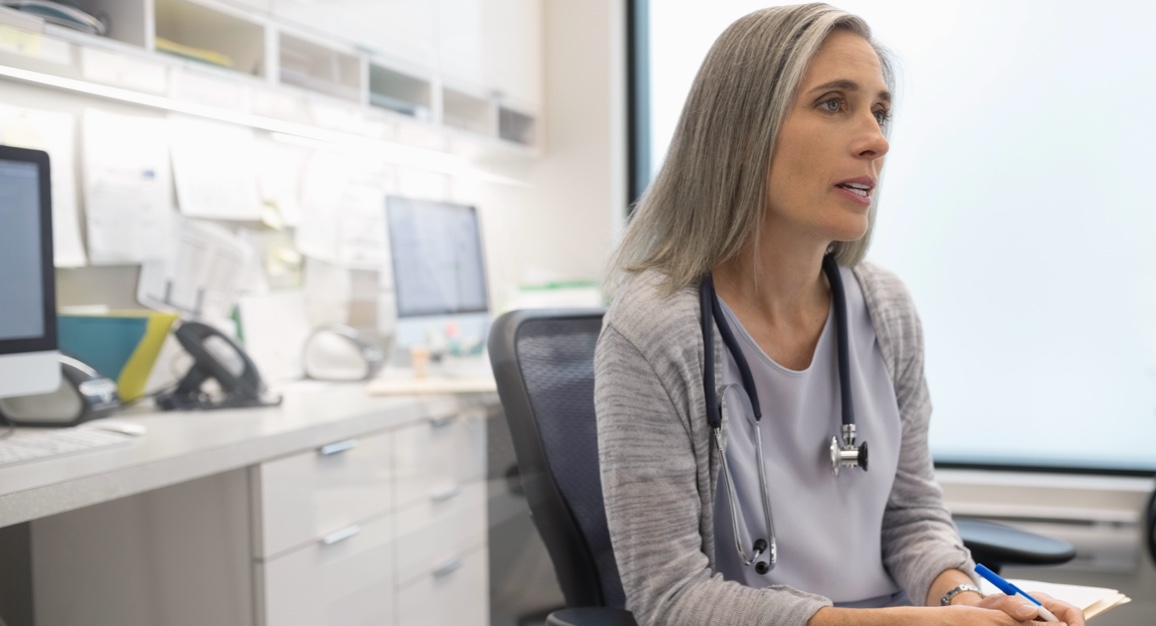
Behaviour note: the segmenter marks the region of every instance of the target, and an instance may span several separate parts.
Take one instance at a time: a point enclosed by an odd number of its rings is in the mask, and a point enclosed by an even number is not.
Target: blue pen
[[[975,570],[978,574],[990,582],[1001,591],[1010,596],[1020,595],[1033,603],[1037,605],[1040,617],[1049,622],[1059,622],[1058,618],[1047,609],[1037,600],[1013,584],[1007,581],[991,570],[981,564],[977,564]]]

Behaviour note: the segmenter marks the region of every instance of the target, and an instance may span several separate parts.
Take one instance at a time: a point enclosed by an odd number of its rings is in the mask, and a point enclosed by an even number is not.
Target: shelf
[[[371,64],[369,70],[369,104],[421,120],[431,119],[432,103],[432,89],[430,81],[404,74],[379,65]]]
[[[494,131],[494,110],[492,104],[487,100],[446,86],[443,90],[443,103],[442,122],[445,126],[482,135],[492,135]]]
[[[32,20],[7,24],[10,34],[0,38],[0,80],[17,80],[126,102],[320,140],[329,135],[315,110],[330,109],[351,119],[417,126],[439,145],[452,139],[462,154],[493,150],[538,156],[537,107],[533,100],[494,95],[502,92],[484,79],[459,78],[404,59],[404,55],[388,53],[378,46],[358,44],[359,39],[325,35],[317,25],[293,25],[273,9],[272,0],[85,0],[85,6],[110,24],[107,36],[96,36]],[[399,0],[390,11],[412,8],[425,0]],[[399,143],[423,148],[425,143],[404,139],[398,130]],[[497,13],[506,15],[515,9],[507,7]],[[427,11],[416,22],[425,24]],[[532,5],[538,0],[515,0]]]
[[[361,61],[359,57],[341,52],[306,40],[290,34],[282,32],[279,37],[280,83],[291,85],[347,100],[361,101]]]
[[[532,147],[536,142],[536,121],[534,117],[503,106],[499,107],[498,134],[500,139]]]
[[[263,26],[238,16],[185,0],[155,0],[155,34],[154,47],[157,51],[256,76],[264,76],[266,71],[265,54],[265,32]]]

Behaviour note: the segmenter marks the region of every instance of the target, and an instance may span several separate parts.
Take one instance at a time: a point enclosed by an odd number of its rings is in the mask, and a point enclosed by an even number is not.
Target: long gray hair
[[[661,271],[668,294],[693,283],[717,265],[734,257],[761,232],[772,152],[780,128],[792,105],[808,64],[832,29],[845,29],[872,41],[869,26],[861,18],[822,3],[761,9],[737,20],[718,37],[696,75],[661,170],[643,195],[622,242],[610,261],[609,291],[613,292],[627,275],[649,269]],[[865,257],[875,217],[875,202],[869,209],[867,233],[858,241],[834,243],[834,253],[839,264],[852,267]],[[884,50],[872,42],[881,62],[885,82],[893,92],[893,70]]]

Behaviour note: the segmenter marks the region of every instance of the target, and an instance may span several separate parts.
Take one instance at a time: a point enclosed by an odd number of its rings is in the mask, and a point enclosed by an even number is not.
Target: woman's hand
[[[1027,599],[1019,596],[1010,596],[1000,593],[991,594],[981,598],[976,594],[959,594],[950,609],[959,606],[969,606],[1000,611],[1022,623],[1046,623],[1039,614],[1038,607]],[[1078,608],[1070,604],[1057,600],[1042,592],[1028,592],[1032,597],[1038,600],[1062,622],[1070,626],[1085,626],[1083,612]]]

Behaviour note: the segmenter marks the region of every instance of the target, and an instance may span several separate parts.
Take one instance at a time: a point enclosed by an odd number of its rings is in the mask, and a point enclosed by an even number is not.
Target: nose
[[[866,118],[852,148],[855,155],[860,158],[870,160],[882,158],[889,150],[889,143],[883,134],[882,128],[872,112]]]

